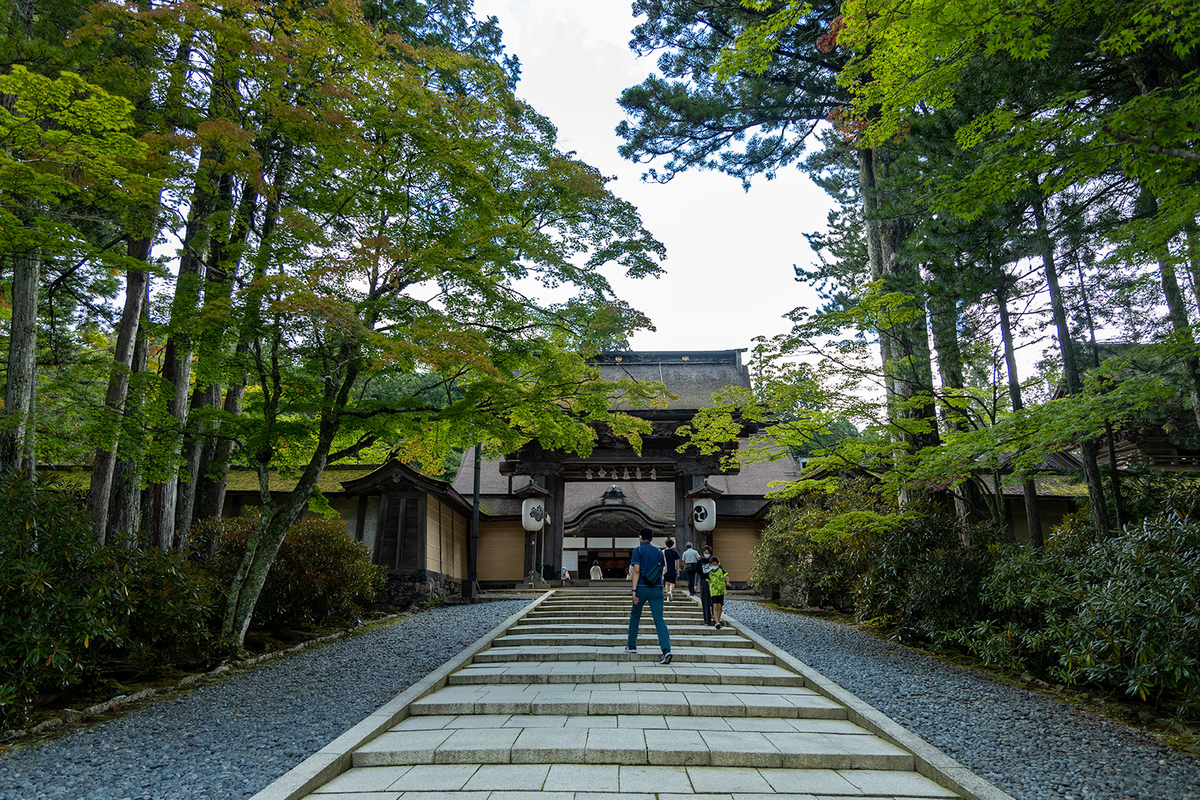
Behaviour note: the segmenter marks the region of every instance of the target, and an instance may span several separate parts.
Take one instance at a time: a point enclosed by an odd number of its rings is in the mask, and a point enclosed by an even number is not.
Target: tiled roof
[[[343,491],[342,482],[362,477],[378,469],[380,465],[335,465],[326,468],[318,480],[318,487],[323,494],[335,494]],[[83,466],[68,467],[51,467],[42,471],[43,476],[63,488],[86,490],[90,487],[91,468]],[[250,468],[234,467],[229,472],[227,487],[228,492],[259,492],[258,473]],[[299,476],[284,477],[273,471],[269,475],[269,487],[272,492],[290,492],[295,488]]]
[[[606,353],[594,360],[603,379],[612,381],[630,379],[642,382],[661,382],[675,398],[653,407],[669,410],[689,410],[710,407],[713,403],[713,395],[728,386],[750,387],[749,372],[740,360],[740,351],[678,351]],[[624,410],[637,408],[618,401],[614,407]]]

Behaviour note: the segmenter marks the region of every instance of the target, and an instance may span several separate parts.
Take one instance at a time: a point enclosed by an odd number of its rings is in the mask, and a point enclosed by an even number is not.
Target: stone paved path
[[[531,800],[533,795],[554,800],[734,800],[824,800],[828,798],[951,798],[960,796],[915,772],[913,754],[849,721],[846,707],[806,687],[804,676],[782,665],[735,629],[704,627],[698,605],[678,593],[666,612],[673,643],[673,664],[658,667],[658,649],[648,608],[643,617],[637,656],[623,653],[630,597],[623,589],[556,592],[450,677],[447,685],[413,702],[406,719],[354,751],[350,769],[307,796],[312,800]]]

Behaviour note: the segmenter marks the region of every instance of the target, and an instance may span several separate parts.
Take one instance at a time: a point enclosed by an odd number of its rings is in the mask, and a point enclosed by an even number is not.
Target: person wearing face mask
[[[705,627],[714,625],[712,601],[709,584],[707,578],[713,558],[713,551],[710,545],[704,544],[701,549],[698,562],[700,571],[699,580],[700,599],[702,604]]]

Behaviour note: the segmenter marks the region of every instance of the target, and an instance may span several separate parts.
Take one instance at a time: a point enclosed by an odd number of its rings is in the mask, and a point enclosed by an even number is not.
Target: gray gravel
[[[157,800],[220,800],[249,797],[527,604],[523,599],[433,609],[390,625],[277,661],[258,669],[145,708],[74,735],[0,758],[0,799],[7,800],[153,798]]]
[[[996,684],[982,674],[952,666],[898,645],[873,638],[849,626],[775,611],[747,601],[733,599],[726,607],[732,617],[849,690],[1019,800],[1200,800],[1200,761],[1165,748],[1144,734],[1029,691]]]

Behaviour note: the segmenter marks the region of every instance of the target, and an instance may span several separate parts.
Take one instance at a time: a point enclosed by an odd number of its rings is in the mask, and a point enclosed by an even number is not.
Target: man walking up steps
[[[669,635],[663,614],[663,579],[665,566],[662,552],[652,544],[653,532],[646,527],[639,531],[641,541],[638,547],[632,551],[630,566],[632,585],[632,599],[626,653],[635,653],[643,605],[649,603],[654,620],[658,641],[662,654],[659,664],[664,665],[670,664],[672,658]]]

